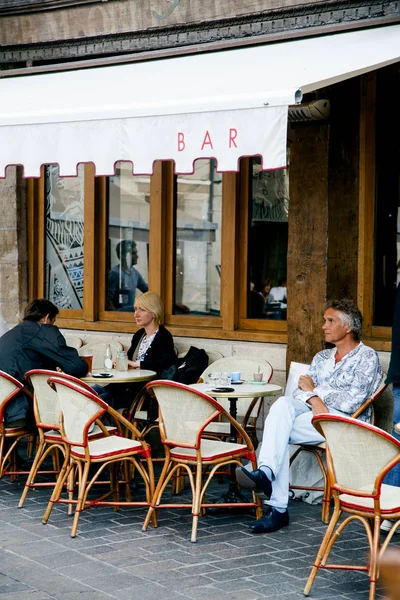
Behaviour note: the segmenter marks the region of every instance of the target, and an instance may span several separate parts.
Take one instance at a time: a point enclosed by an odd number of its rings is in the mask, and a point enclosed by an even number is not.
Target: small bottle
[[[104,358],[104,369],[108,372],[112,371],[113,362],[110,344],[107,344],[105,351]]]

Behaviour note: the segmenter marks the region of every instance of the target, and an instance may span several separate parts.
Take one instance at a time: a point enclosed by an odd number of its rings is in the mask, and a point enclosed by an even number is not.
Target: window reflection
[[[249,223],[248,272],[249,276],[248,287],[247,318],[285,320],[287,309],[287,287],[286,283],[287,261],[288,232],[289,196],[289,177],[287,169],[272,171],[262,171],[260,158],[253,158],[251,162],[251,195]]]
[[[216,165],[214,160],[202,160],[195,161],[195,172],[191,175],[180,175],[177,179],[177,196],[175,238],[175,263],[176,267],[175,290],[175,314],[183,314],[220,316],[220,276],[221,258],[222,176],[216,172]]]
[[[84,168],[81,164],[78,170],[78,177],[68,178],[59,178],[58,173],[58,166],[51,166],[45,167],[45,201],[46,211],[45,224],[46,234],[45,257],[45,296],[58,307],[64,309],[82,309],[83,305],[84,236]]]
[[[148,290],[149,221],[150,217],[150,177],[132,176],[132,168],[130,163],[118,163],[116,175],[108,179],[108,257],[107,290],[107,310],[114,310],[122,312],[133,312],[135,296]]]

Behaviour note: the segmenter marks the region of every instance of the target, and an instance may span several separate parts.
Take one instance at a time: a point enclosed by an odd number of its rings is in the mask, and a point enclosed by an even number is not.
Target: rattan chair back
[[[246,359],[234,356],[230,357],[225,357],[218,360],[209,365],[202,374],[201,377],[205,382],[209,373],[218,372],[241,372],[241,378],[246,381],[253,380],[253,374],[258,372],[258,370],[263,373],[263,377],[265,381],[269,382],[273,373],[273,369],[271,365],[268,361],[261,359]]]
[[[24,389],[24,386],[16,379],[10,375],[0,370],[0,423],[4,422],[4,415],[6,406],[9,401],[21,391]]]
[[[259,371],[263,373],[264,380],[270,382],[273,373],[273,369],[271,365],[268,361],[261,359],[254,360],[235,357],[225,357],[214,362],[202,373],[201,378],[204,382],[207,382],[207,377],[209,373],[218,372],[240,372],[242,380],[248,381],[253,380],[253,375]],[[249,399],[239,397],[237,401],[237,412],[238,418],[246,415],[249,404]],[[248,416],[248,419],[257,417],[261,406],[261,397],[258,402],[254,403],[252,411]],[[229,400],[222,398],[218,400],[225,410],[229,411]]]
[[[347,418],[327,413],[313,418],[314,427],[325,437],[329,448],[328,473],[332,486],[342,493],[350,494],[355,491],[365,493],[374,493],[377,477],[400,451],[400,444],[395,438],[379,428],[352,418]]]
[[[34,390],[34,403],[36,427],[46,429],[58,429],[59,425],[60,407],[57,394],[54,388],[48,385],[47,380],[53,376],[70,381],[92,392],[94,391],[86,384],[80,380],[70,375],[49,370],[40,369],[37,369],[26,372],[24,377],[26,381],[30,382]]]
[[[108,405],[97,396],[94,392],[84,389],[80,386],[62,377],[53,376],[48,379],[48,383],[55,388],[58,398],[62,415],[61,431],[63,439],[70,445],[88,446],[88,434],[90,427],[94,421],[102,416],[108,410]]]
[[[78,350],[78,349],[82,347],[83,343],[82,339],[76,335],[66,334],[67,333],[63,334],[66,341],[66,344],[70,347],[72,347]]]
[[[147,389],[151,389],[158,401],[160,412],[160,433],[163,443],[173,446],[179,446],[199,448],[201,435],[206,426],[223,411],[222,407],[210,397],[198,391],[174,382],[165,381],[159,382],[155,381],[146,385]]]

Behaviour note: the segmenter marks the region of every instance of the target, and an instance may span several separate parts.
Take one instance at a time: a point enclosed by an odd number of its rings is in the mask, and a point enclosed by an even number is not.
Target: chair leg
[[[76,536],[80,514],[84,509],[86,497],[86,488],[90,466],[90,461],[85,462],[83,472],[79,469],[78,495],[78,498],[74,515],[74,518],[71,531],[71,537],[75,538]]]
[[[341,515],[340,509],[335,506],[335,509],[317,554],[316,559],[313,566],[305,587],[304,591],[304,595],[308,596],[314,581],[320,565],[325,555],[328,546],[335,528]]]
[[[35,458],[32,465],[31,469],[26,481],[19,503],[17,508],[22,508],[29,490],[32,485],[34,484],[38,470],[40,466],[43,461],[43,457],[46,447],[46,442],[42,441],[39,441],[36,452]]]
[[[378,560],[379,556],[380,536],[380,527],[381,521],[380,517],[375,517],[374,521],[373,530],[373,536],[372,545],[370,549],[370,564],[369,575],[370,581],[369,600],[375,600],[376,589],[376,585],[378,578],[378,573],[379,567]]]
[[[43,525],[47,523],[51,513],[54,503],[58,501],[61,495],[64,484],[73,468],[73,464],[69,462],[69,452],[67,452],[64,462],[55,486],[44,515],[42,521]]]
[[[192,527],[191,542],[196,542],[197,537],[198,521],[201,509],[201,498],[202,476],[202,467],[201,463],[197,463],[196,468],[196,478],[195,485],[194,496],[192,500],[192,513],[193,517],[192,522]]]
[[[149,507],[142,529],[143,531],[147,530],[150,520],[155,510],[155,506],[160,502],[162,493],[163,486],[165,481],[170,464],[170,459],[166,458],[164,465],[157,484],[153,497],[151,501],[152,506]]]
[[[0,478],[2,478],[4,469],[4,461],[3,457],[4,451],[5,439],[4,435],[1,435],[0,438]]]
[[[324,488],[324,495],[322,501],[322,513],[321,518],[322,522],[327,524],[329,523],[329,519],[331,500],[331,489],[328,480],[326,480]]]

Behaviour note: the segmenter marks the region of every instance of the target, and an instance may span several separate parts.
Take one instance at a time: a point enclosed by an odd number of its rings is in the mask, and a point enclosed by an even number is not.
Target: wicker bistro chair
[[[48,522],[54,502],[61,502],[76,505],[71,533],[71,538],[76,536],[80,514],[83,510],[93,506],[114,506],[116,510],[121,506],[149,506],[154,492],[154,476],[149,445],[144,442],[122,437],[123,428],[130,431],[133,435],[139,435],[138,431],[123,417],[103,401],[94,393],[62,378],[56,376],[48,378],[48,383],[55,388],[60,403],[61,413],[60,422],[61,436],[66,448],[65,459],[43,519],[43,524]],[[125,475],[129,474],[129,465],[133,465],[144,480],[146,492],[146,501],[131,501],[130,494],[127,494],[127,501],[121,502],[119,491],[118,466],[123,463],[125,467]],[[118,434],[113,434],[103,428],[104,436],[93,440],[89,439],[89,427],[108,412],[118,427]],[[102,472],[106,467],[110,469],[110,490],[95,500],[88,500],[88,495]],[[73,469],[76,469],[78,484],[78,500],[60,499],[64,485]],[[89,481],[89,473],[91,466],[95,468],[94,473]],[[147,471],[141,461],[143,457],[147,464]],[[156,518],[154,514],[153,523],[156,526]],[[113,500],[107,500],[112,494]]]
[[[200,381],[207,382],[207,377],[209,373],[218,372],[240,372],[242,380],[253,380],[253,375],[260,367],[260,372],[264,373],[264,378],[268,383],[271,379],[273,374],[273,369],[270,363],[264,360],[256,360],[244,359],[236,357],[226,357],[212,363],[202,374]],[[237,404],[237,420],[250,436],[254,444],[258,444],[256,433],[256,422],[262,406],[263,398],[255,398],[249,403],[249,398],[242,398],[238,397]],[[205,429],[205,434],[215,437],[229,437],[230,433],[230,423],[221,420],[219,421],[214,421]],[[229,400],[225,399],[220,399],[219,401],[228,413],[229,411]]]
[[[347,418],[327,413],[313,417],[313,423],[316,428],[326,439],[328,445],[327,458],[328,476],[334,501],[334,510],[304,591],[305,596],[309,594],[318,569],[341,569],[366,571],[369,575],[370,581],[369,600],[374,600],[376,585],[379,575],[378,560],[386,549],[395,531],[400,524],[400,488],[382,483],[383,478],[390,469],[400,461],[400,443],[388,433],[374,426],[352,418]],[[345,527],[353,521],[361,521],[366,531],[370,550],[369,565],[327,564],[331,549]],[[382,519],[396,519],[382,546],[380,548],[380,525]],[[343,513],[347,516],[338,526],[339,520]]]
[[[25,380],[31,383],[34,390],[34,413],[38,436],[35,458],[25,484],[18,507],[22,508],[30,488],[55,486],[55,482],[36,482],[37,474],[58,474],[60,470],[59,451],[65,457],[65,445],[62,439],[59,426],[60,406],[56,391],[47,384],[49,377],[54,376],[71,382],[94,394],[92,388],[82,381],[64,373],[57,373],[50,370],[37,369],[25,372]],[[95,424],[89,435],[90,440],[103,437],[104,426],[100,422]],[[50,452],[53,456],[53,463],[54,469],[50,471],[38,471]],[[118,429],[114,426],[109,426],[105,428],[111,433],[117,433]]]
[[[72,347],[78,350],[78,349],[82,347],[83,343],[82,339],[76,335],[72,335],[67,333],[63,333],[65,339],[68,346]]]
[[[161,439],[164,445],[166,457],[153,499],[143,526],[143,530],[147,529],[150,520],[156,508],[192,508],[192,527],[191,542],[196,541],[199,516],[206,507],[227,507],[250,506],[256,508],[256,514],[259,519],[263,511],[261,502],[253,493],[253,501],[241,505],[229,503],[206,503],[205,498],[206,491],[213,476],[220,467],[234,463],[241,465],[241,459],[246,458],[251,461],[253,468],[256,468],[256,457],[253,445],[248,435],[220,404],[207,395],[177,382],[159,380],[148,383],[146,387],[154,393],[159,405],[159,422]],[[178,504],[161,504],[161,498],[169,481],[179,469],[187,473],[189,479],[192,493],[192,503]],[[206,439],[202,437],[203,431],[212,420],[216,419],[222,414],[235,428],[242,439],[243,444],[237,444]],[[203,483],[203,467],[210,469],[205,483]]]
[[[5,410],[8,403],[17,395],[22,392],[26,395],[33,396],[17,379],[6,373],[0,370],[0,479],[5,475],[9,475],[13,481],[19,474],[26,474],[28,471],[19,471],[17,463],[17,447],[19,442],[24,438],[32,438],[36,433],[27,427],[7,427],[5,424]]]
[[[326,469],[324,462],[324,458],[326,451],[326,442],[317,445],[307,444],[300,444],[291,456],[290,463],[291,466],[301,452],[307,452],[313,454],[318,463],[324,482],[324,487],[301,485],[303,484],[296,485],[290,484],[289,488],[313,491],[319,491],[323,492],[322,503],[322,511],[321,518],[322,522],[327,523],[329,522],[329,517],[331,501],[331,492]],[[385,372],[382,381],[375,394],[366,400],[351,417],[357,419],[371,404],[373,410],[373,402],[383,393],[387,386],[384,382],[386,378]]]

